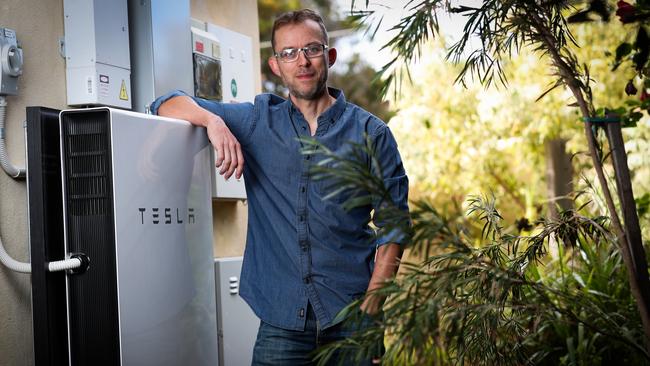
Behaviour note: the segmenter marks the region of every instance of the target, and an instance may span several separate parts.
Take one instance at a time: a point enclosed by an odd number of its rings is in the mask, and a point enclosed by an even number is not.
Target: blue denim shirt
[[[360,207],[347,211],[342,208],[343,195],[323,199],[332,189],[325,181],[313,180],[309,174],[310,166],[319,160],[318,156],[302,155],[299,138],[310,136],[308,123],[292,102],[271,94],[257,95],[254,103],[220,103],[193,98],[199,105],[223,118],[231,131],[241,144],[245,160],[244,176],[248,201],[248,231],[239,292],[260,319],[274,326],[292,330],[304,330],[307,306],[311,304],[322,328],[334,325],[333,319],[341,309],[366,292],[372,272],[376,247],[391,242],[402,244],[403,236],[376,233],[368,224],[373,207]],[[392,200],[403,210],[407,210],[408,181],[394,138],[386,124],[376,117],[357,106],[347,102],[342,91],[330,88],[329,92],[337,101],[318,117],[318,126],[314,138],[338,154],[345,154],[350,148],[349,141],[364,144],[366,133],[371,139],[381,165],[384,182],[390,191]],[[152,105],[153,114],[166,99],[185,93],[176,91],[157,99]]]

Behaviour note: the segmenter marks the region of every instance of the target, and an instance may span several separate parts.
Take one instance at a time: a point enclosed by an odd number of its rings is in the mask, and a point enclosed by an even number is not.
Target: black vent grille
[[[71,365],[119,365],[120,360],[119,329],[119,318],[117,296],[117,279],[114,225],[110,139],[110,114],[108,110],[96,110],[63,112],[61,116],[64,158],[67,245],[69,253],[84,253],[90,258],[90,265],[87,272],[68,276],[69,289],[68,293]]]
[[[67,160],[68,188],[70,203],[69,209],[71,214],[77,216],[102,215],[106,214],[108,206],[109,192],[107,182],[108,178],[107,174],[108,152],[108,128],[107,119],[103,123],[94,120],[68,118],[65,124],[65,133]]]

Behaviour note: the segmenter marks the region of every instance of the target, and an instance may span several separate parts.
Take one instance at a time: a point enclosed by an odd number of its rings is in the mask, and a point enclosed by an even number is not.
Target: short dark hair
[[[322,32],[325,44],[328,44],[328,35],[322,17],[316,12],[310,9],[300,9],[302,10],[291,11],[280,14],[275,20],[273,25],[271,41],[273,50],[275,53],[275,32],[282,27],[291,24],[298,24],[310,20],[317,22]]]

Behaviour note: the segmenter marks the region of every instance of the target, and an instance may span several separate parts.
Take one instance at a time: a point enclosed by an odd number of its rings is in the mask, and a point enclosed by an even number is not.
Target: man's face
[[[322,56],[307,58],[303,51],[299,52],[298,59],[292,62],[284,62],[272,56],[269,60],[270,67],[275,74],[281,78],[293,97],[306,100],[316,100],[325,93],[328,71],[328,67],[332,65],[336,56],[335,49],[328,49]],[[300,23],[286,25],[276,30],[275,37],[275,52],[280,52],[284,49],[291,48],[299,48],[315,44],[325,44],[324,36],[317,22],[310,20]]]

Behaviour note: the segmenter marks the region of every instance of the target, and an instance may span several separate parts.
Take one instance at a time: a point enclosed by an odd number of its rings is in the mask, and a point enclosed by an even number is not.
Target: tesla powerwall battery
[[[214,271],[212,263],[212,226],[210,172],[211,167],[210,146],[204,130],[192,126],[187,122],[108,108],[63,111],[60,116],[64,219],[64,243],[66,256],[87,256],[90,264],[84,273],[68,274],[66,284],[69,353],[70,365],[215,365],[218,361]]]

